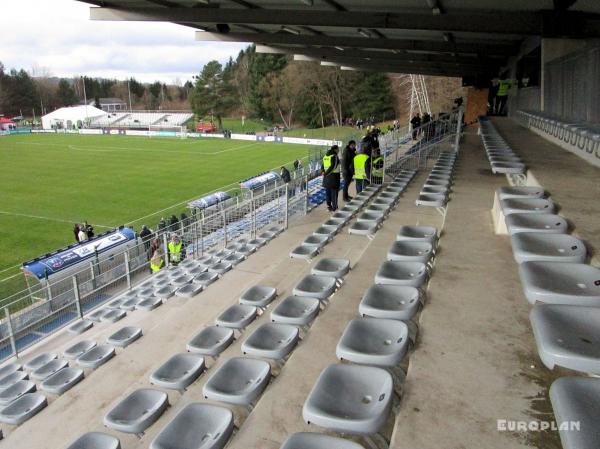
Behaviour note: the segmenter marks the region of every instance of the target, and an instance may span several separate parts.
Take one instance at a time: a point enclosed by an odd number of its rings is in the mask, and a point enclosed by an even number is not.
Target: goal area
[[[187,138],[187,126],[178,126],[170,125],[172,126],[158,125],[149,125],[148,129],[149,133],[148,132],[149,137],[178,137],[183,139]]]

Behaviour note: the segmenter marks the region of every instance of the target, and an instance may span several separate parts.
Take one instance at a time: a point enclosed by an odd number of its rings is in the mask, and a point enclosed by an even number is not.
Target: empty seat
[[[590,306],[600,306],[600,269],[585,264],[550,262],[526,262],[519,265],[519,273],[526,298],[532,305],[536,302]]]
[[[278,234],[267,231],[265,231],[259,235],[259,238],[269,241],[273,239],[273,238]]]
[[[598,422],[600,422],[600,379],[596,378],[571,376],[558,378],[551,385],[549,394],[556,421],[556,425],[559,429],[563,449],[588,449],[600,447],[600,435],[598,431]],[[574,427],[573,423],[578,423],[578,427]]]
[[[118,298],[108,303],[106,307],[112,309],[119,309],[124,300],[123,298]]]
[[[202,403],[192,403],[185,406],[159,433],[151,443],[150,449],[222,449],[227,443],[232,434],[234,427],[234,417],[231,411],[227,408],[215,405]]]
[[[525,232],[514,234],[511,238],[514,258],[519,263],[530,261],[563,262],[584,263],[587,255],[587,249],[582,241],[570,235],[564,234],[553,234],[533,232]]]
[[[556,233],[562,234],[568,232],[568,222],[561,216],[553,214],[541,214],[515,213],[505,217],[505,220],[509,234],[513,235],[522,232]]]
[[[187,351],[207,356],[216,357],[228,347],[234,340],[234,330],[226,328],[214,326],[208,326],[199,332],[187,343],[186,347]]]
[[[257,238],[249,240],[248,244],[253,246],[258,249],[259,248],[263,246],[267,243],[267,240],[265,239],[260,238]]]
[[[587,373],[600,374],[600,308],[565,305],[547,304],[536,304],[530,314],[530,318],[540,358],[549,369],[554,369],[554,365]]]
[[[67,449],[122,449],[119,440],[114,436],[99,432],[89,432],[82,435],[67,447]]]
[[[175,294],[176,287],[173,285],[168,285],[156,290],[154,294],[157,298],[159,298],[163,300],[169,299],[171,297]]]
[[[121,309],[125,310],[126,311],[134,311],[138,303],[142,301],[142,299],[140,298],[132,298],[125,301],[121,304]]]
[[[247,256],[243,254],[238,252],[235,252],[222,259],[222,263],[228,263],[232,265],[232,266],[236,266],[237,265],[245,260]]]
[[[392,407],[392,396],[394,388],[392,376],[385,369],[369,366],[338,364],[334,364],[327,367],[320,375],[312,389],[303,407],[303,418],[307,423],[349,434],[370,434],[377,433],[387,420]]]
[[[333,214],[332,214],[330,218],[337,219],[342,219],[346,222],[351,219],[352,215],[352,214],[348,212],[344,212],[338,211]]]
[[[187,270],[187,274],[195,277],[202,273],[206,272],[208,269],[208,267],[206,266],[197,266]]]
[[[78,358],[81,355],[96,346],[96,342],[89,340],[82,340],[70,346],[63,351],[63,355],[65,358],[70,360]]]
[[[378,285],[376,284],[369,287],[365,293],[359,305],[359,313],[363,316],[368,316],[376,318],[383,318],[401,320],[411,320],[418,310],[420,294],[418,289],[410,286],[392,285]]]
[[[491,164],[492,168],[492,172],[496,174],[511,174],[509,173],[517,174],[526,172],[526,167],[523,163],[515,162],[492,162]]]
[[[0,405],[5,406],[11,403],[19,398],[25,394],[35,392],[36,390],[36,385],[32,381],[26,380],[21,380],[16,382],[11,386],[0,391]]]
[[[243,293],[242,294],[239,300],[239,303],[263,308],[268,306],[275,298],[277,295],[277,289],[273,287],[257,285],[250,288]]]
[[[364,212],[357,217],[357,222],[370,222],[374,223],[379,224],[382,222],[383,218],[383,214],[379,214],[375,213],[375,214],[368,212]]]
[[[406,324],[397,320],[374,318],[358,318],[351,321],[344,330],[336,348],[336,355],[341,360],[346,360],[362,364],[390,367],[400,364],[408,349],[408,328]]]
[[[311,274],[321,276],[327,276],[334,277],[339,279],[344,277],[348,273],[350,269],[350,262],[348,259],[338,258],[322,258],[315,264],[311,270]]]
[[[199,259],[199,263],[200,261],[204,267],[205,266],[208,267],[217,263],[220,262],[220,258],[215,257],[211,255],[207,255]]]
[[[196,282],[189,283],[177,289],[175,293],[176,296],[185,298],[189,298],[193,297],[199,293],[203,290],[204,286],[201,282],[195,281]]]
[[[423,241],[431,243],[433,245],[435,245],[437,238],[437,232],[436,228],[432,227],[424,226],[402,226],[396,236],[397,241],[409,240],[416,241]]]
[[[390,209],[388,205],[380,205],[370,204],[365,210],[367,213],[376,215],[380,216],[384,216],[388,214]]]
[[[222,262],[209,266],[208,271],[211,273],[215,273],[221,275],[231,270],[232,268],[232,264],[227,262]]]
[[[421,189],[420,194],[437,194],[442,195],[446,197],[448,196],[449,190],[447,187],[441,186],[426,186]]]
[[[257,399],[266,387],[270,379],[271,369],[269,362],[260,360],[242,357],[235,357],[228,360],[215,371],[203,386],[203,395],[209,399],[239,405],[248,406]]]
[[[84,378],[84,373],[83,369],[67,367],[62,369],[44,380],[41,385],[41,389],[47,392],[58,395],[62,394],[70,389],[78,383]]]
[[[218,273],[213,273],[205,272],[195,277],[195,281],[202,284],[205,288],[212,283],[218,279]]]
[[[256,307],[242,304],[236,304],[231,306],[219,315],[219,316],[215,321],[216,326],[226,327],[234,329],[243,329],[254,320],[257,316],[258,311]]]
[[[324,236],[329,239],[333,237],[339,230],[342,226],[341,225],[337,226],[328,226],[322,225],[317,228],[313,233],[314,235],[319,236]]]
[[[89,329],[93,326],[93,322],[89,320],[81,320],[74,324],[68,327],[67,331],[72,334],[73,334],[77,335],[82,333]]]
[[[95,347],[90,350],[79,357],[76,362],[80,367],[95,369],[102,365],[115,356],[115,351],[114,347],[106,344],[102,344]]]
[[[497,194],[499,199],[502,200],[510,198],[542,198],[545,196],[545,192],[542,187],[528,186],[504,186],[497,189]]]
[[[160,417],[168,405],[168,397],[166,393],[158,390],[146,388],[142,388],[134,391],[110,410],[104,418],[104,424],[108,427],[122,432],[140,434]]]
[[[327,276],[307,275],[293,288],[293,295],[298,296],[306,296],[313,297],[324,300],[333,294],[336,288],[336,277]]]
[[[144,287],[146,288],[142,288],[138,290],[137,289],[138,297],[142,298],[151,296],[155,295],[155,291],[158,290],[153,287],[149,286]]]
[[[316,256],[319,252],[320,248],[319,246],[302,244],[293,250],[289,253],[290,258],[295,258],[302,259],[306,260],[311,259]]]
[[[313,234],[306,238],[302,244],[302,245],[311,246],[316,246],[320,248],[324,246],[329,242],[330,238],[329,236],[325,235],[317,235]]]
[[[193,276],[188,274],[184,274],[184,275],[179,276],[171,281],[171,285],[172,285],[177,288],[180,287],[184,286],[189,283],[193,281]]]
[[[201,355],[189,353],[180,353],[173,356],[150,375],[150,382],[155,385],[165,388],[178,390],[180,391],[184,390],[202,374],[206,367],[204,359]]]
[[[23,395],[3,409],[0,413],[0,422],[13,425],[19,425],[26,421],[47,406],[47,401],[46,397],[38,393],[28,393]]]
[[[43,380],[62,369],[68,366],[68,362],[64,360],[60,359],[55,359],[38,368],[31,373],[30,376],[31,379],[39,380]]]
[[[295,326],[287,324],[273,323],[266,323],[257,328],[243,343],[241,349],[244,354],[248,354],[254,356],[278,360],[283,359],[292,351],[299,341],[299,329]]]
[[[107,342],[110,345],[124,348],[131,344],[142,336],[142,330],[140,327],[132,326],[125,326],[114,333],[108,337]]]
[[[23,368],[21,364],[15,363],[10,363],[0,368],[0,379],[4,378],[4,377],[14,373],[14,372],[19,371]]]
[[[285,440],[280,449],[365,449],[361,445],[352,441],[327,435],[323,434],[306,432],[300,432],[292,435]]]
[[[409,261],[427,263],[433,255],[433,248],[431,243],[423,241],[418,241],[405,240],[401,241],[395,241],[392,245],[387,254],[387,261]]]
[[[415,203],[417,206],[440,207],[444,207],[447,202],[447,195],[438,193],[421,193]]]
[[[42,353],[32,359],[24,365],[25,370],[34,371],[44,365],[53,360],[57,358],[57,354],[53,353]]]
[[[371,235],[377,232],[378,229],[381,222],[381,216],[379,221],[356,221],[350,226],[348,230],[349,234],[362,235]]]
[[[546,199],[536,198],[510,198],[505,200],[501,200],[500,203],[501,208],[505,216],[516,213],[548,214],[555,214],[555,207],[554,203]]]
[[[161,305],[162,305],[162,299],[158,297],[152,296],[148,298],[141,301],[137,303],[136,308],[137,309],[142,310],[149,311],[153,310]]]
[[[126,316],[126,311],[118,309],[114,309],[109,311],[103,315],[101,320],[104,322],[114,323],[120,320]]]
[[[86,317],[90,320],[94,322],[99,323],[101,322],[102,316],[110,309],[100,309],[93,312]]]
[[[378,284],[404,285],[416,287],[420,287],[425,283],[427,275],[427,268],[425,264],[418,262],[394,261],[387,261],[382,264],[375,275],[375,283]]]
[[[20,381],[29,379],[29,374],[24,371],[15,371],[5,376],[0,379],[0,390],[8,388]]]
[[[319,312],[320,308],[320,302],[317,298],[298,296],[288,296],[275,307],[271,313],[271,319],[273,322],[297,325],[302,326],[307,326],[315,319]]]

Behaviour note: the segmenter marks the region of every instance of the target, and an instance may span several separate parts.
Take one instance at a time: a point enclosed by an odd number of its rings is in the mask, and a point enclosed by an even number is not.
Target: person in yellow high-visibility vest
[[[370,174],[370,162],[369,149],[366,147],[361,147],[360,152],[354,156],[354,178],[356,182],[356,191],[359,195],[365,187],[369,184]]]
[[[168,245],[169,258],[170,264],[176,265],[182,260],[183,256],[182,252],[183,248],[183,245],[179,238],[177,234],[173,234],[171,240]]]
[[[383,180],[384,172],[383,168],[384,164],[384,160],[380,153],[380,149],[375,149],[374,157],[372,163],[371,177],[371,181],[375,184],[382,184]]]
[[[506,105],[509,92],[512,85],[512,81],[504,77],[499,80],[498,89],[496,94],[495,109],[495,115],[504,115],[504,109]]]
[[[150,270],[153,274],[159,271],[164,265],[164,260],[162,252],[163,251],[159,248],[154,251],[154,253],[150,261]]]
[[[340,161],[338,155],[339,146],[333,145],[323,158],[322,168],[323,174],[323,186],[326,190],[326,200],[329,212],[337,210],[338,202],[338,194],[341,182],[340,175]]]

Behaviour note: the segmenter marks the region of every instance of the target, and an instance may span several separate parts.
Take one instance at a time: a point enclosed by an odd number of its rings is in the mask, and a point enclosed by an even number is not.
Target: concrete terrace
[[[553,419],[546,392],[556,373],[550,374],[538,359],[528,316],[531,308],[524,297],[508,237],[494,234],[491,212],[495,189],[508,183],[505,177],[492,175],[475,127],[468,127],[462,144],[446,221],[432,208],[414,206],[427,171],[420,171],[373,240],[348,234],[346,227],[311,264],[289,258],[287,254],[329,216],[322,206],[307,216],[193,299],[172,298],[153,312],[135,311],[116,324],[98,324],[77,338],[63,332],[41,343],[22,357],[25,362],[41,352],[60,352],[81,338],[101,342],[124,325],[141,326],[145,336],[125,349],[117,349],[117,357],[94,371],[86,370],[86,379],[60,397],[49,396],[49,406],[20,427],[1,426],[6,438],[0,442],[0,448],[31,449],[56,449],[64,447],[86,431],[103,431],[119,438],[123,449],[147,448],[154,437],[186,404],[203,401],[202,386],[216,367],[231,357],[241,355],[241,343],[254,329],[268,321],[272,304],[209,368],[184,394],[168,390],[170,408],[140,437],[109,430],[101,425],[104,415],[133,389],[150,386],[148,379],[151,373],[174,353],[185,352],[185,344],[198,330],[211,323],[227,307],[236,303],[242,291],[257,284],[277,287],[279,303],[318,259],[325,257],[345,257],[351,261],[352,270],[283,366],[274,370],[275,376],[250,414],[239,408],[234,409],[239,429],[229,442],[227,449],[278,449],[287,436],[298,431],[325,431],[302,421],[302,405],[320,373],[327,365],[337,362],[334,349],[348,321],[357,316],[358,305],[401,225],[430,225],[442,230],[439,249],[422,310],[418,316],[419,328],[416,345],[409,354],[408,373],[397,415],[392,415],[384,431],[392,449],[528,448],[561,448],[557,432],[526,433],[497,431],[497,419],[526,420],[543,417]],[[575,224],[575,233],[587,242],[592,252],[600,247],[600,225],[592,217],[600,212],[598,177],[600,170],[507,119],[494,119],[497,129],[523,158],[539,182],[561,207],[561,212]]]

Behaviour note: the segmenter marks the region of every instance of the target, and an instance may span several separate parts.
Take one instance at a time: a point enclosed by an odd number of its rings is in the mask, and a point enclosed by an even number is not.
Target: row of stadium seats
[[[138,127],[161,126],[167,127],[176,126],[181,126],[193,117],[193,114],[184,112],[180,113],[148,112],[135,112],[131,113],[125,112],[113,112],[113,113],[93,119],[91,123],[91,127],[124,127],[129,128]]]

